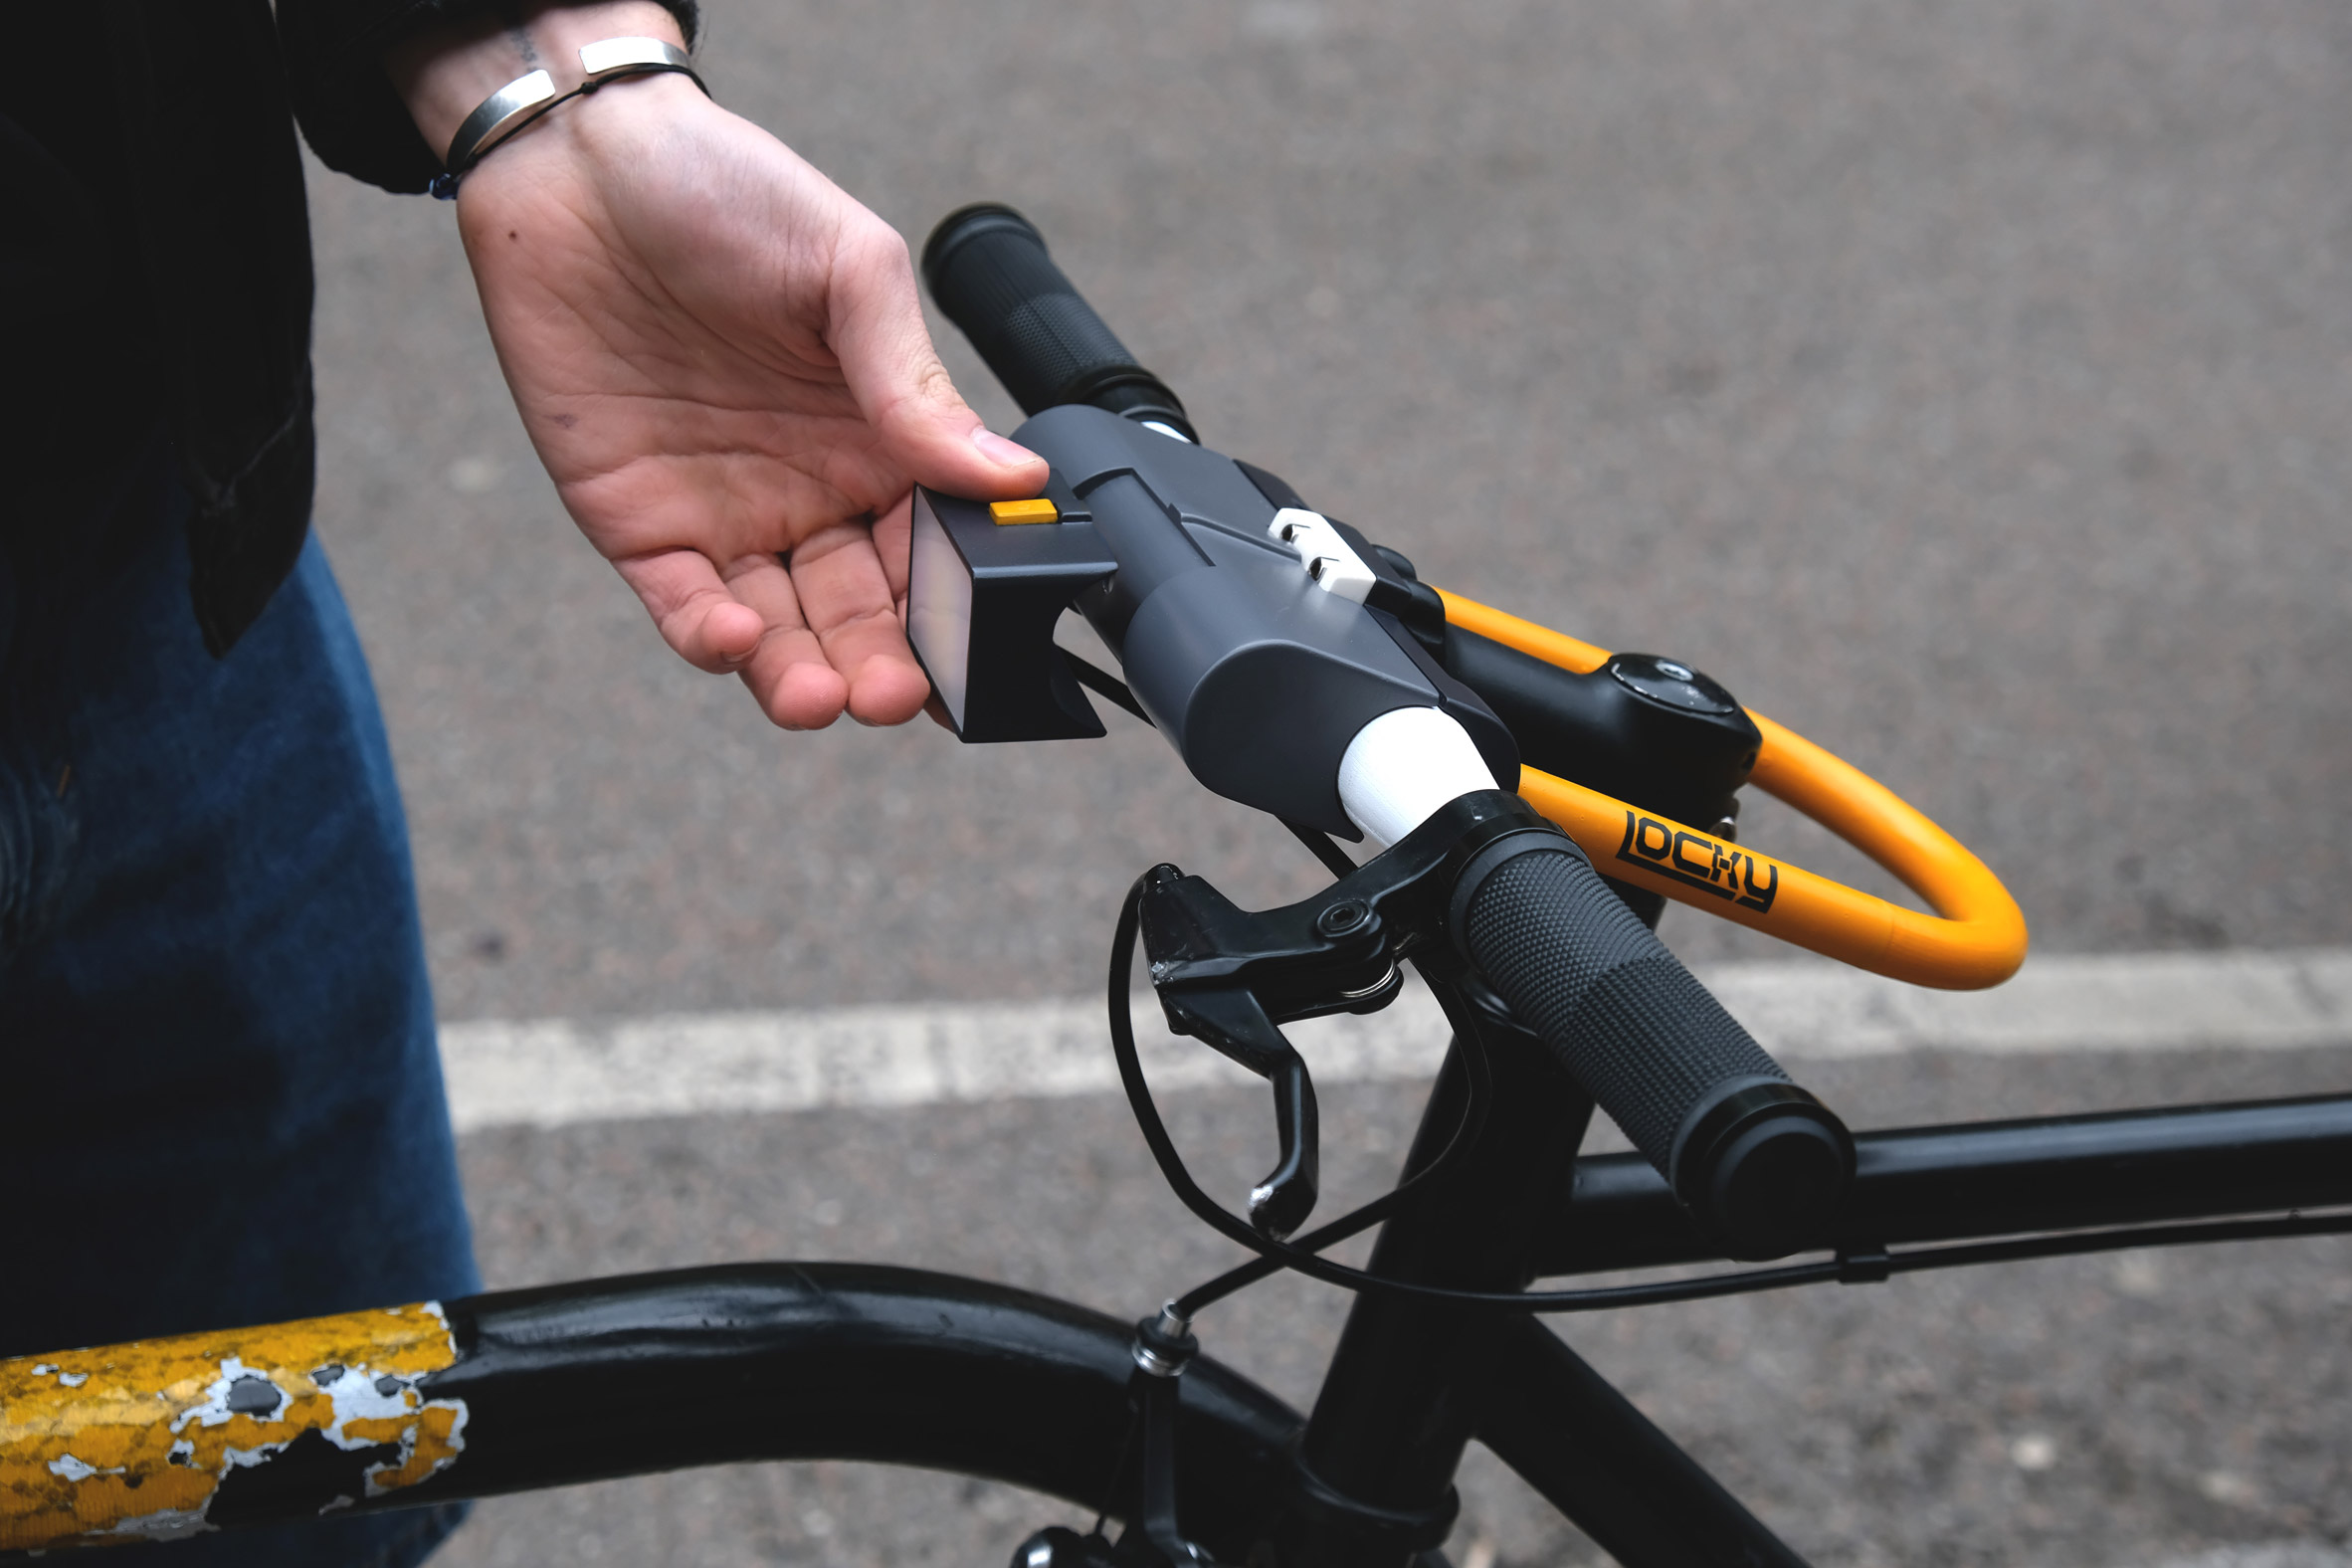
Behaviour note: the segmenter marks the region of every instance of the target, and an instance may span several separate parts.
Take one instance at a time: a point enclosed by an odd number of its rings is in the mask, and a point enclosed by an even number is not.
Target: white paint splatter
[[[425,1400],[407,1376],[361,1365],[340,1367],[331,1382],[311,1384],[332,1401],[333,1421],[315,1430],[346,1453],[386,1447],[381,1439],[348,1434],[345,1427],[353,1421],[402,1421],[395,1460],[366,1468],[366,1495],[372,1498],[390,1490],[381,1477],[401,1471],[413,1460],[424,1411],[435,1408],[453,1413],[447,1454],[437,1460],[430,1474],[448,1468],[462,1451],[470,1412],[461,1400]],[[262,1421],[281,1420],[290,1398],[275,1378],[231,1355],[219,1363],[219,1376],[206,1387],[204,1400],[179,1414],[167,1429],[177,1436],[192,1423],[203,1428],[223,1425],[240,1414]],[[205,1519],[208,1503],[195,1509],[161,1511],[119,1520],[108,1533],[166,1540],[217,1529]],[[268,1415],[232,1410],[229,1401],[234,1385],[250,1377],[275,1387],[281,1400]],[[245,1448],[225,1447],[219,1475],[265,1464],[287,1449],[291,1440]],[[439,1302],[425,1302],[417,1308],[432,1317],[448,1337],[451,1354],[456,1355],[456,1342]],[[169,1450],[183,1465],[194,1459],[194,1444],[181,1437]],[[354,1498],[332,1498],[318,1511],[322,1513],[353,1504]],[[98,1472],[70,1457],[54,1464],[78,1467],[84,1474]],[[409,1309],[393,1308],[386,1315],[404,1317]]]
[[[455,1414],[449,1441],[452,1454],[436,1463],[435,1471],[448,1467],[464,1446],[463,1434],[469,1415],[462,1401],[425,1401],[406,1380],[395,1375],[376,1374],[366,1367],[352,1367],[319,1389],[333,1402],[334,1422],[320,1431],[346,1453],[381,1447],[382,1439],[347,1435],[346,1424],[356,1421],[403,1421],[397,1460],[369,1467],[365,1473],[368,1497],[379,1496],[386,1490],[380,1477],[403,1470],[414,1455],[420,1417],[427,1408],[450,1410]]]
[[[231,1356],[220,1362],[220,1377],[206,1388],[206,1400],[183,1412],[170,1423],[169,1430],[176,1435],[182,1432],[192,1421],[203,1428],[224,1425],[239,1413],[231,1410],[228,1403],[232,1385],[249,1377],[271,1382],[266,1373],[248,1368],[239,1357]]]
[[[179,1539],[219,1529],[205,1520],[203,1507],[188,1509],[166,1509],[117,1521],[106,1533],[162,1541]]]
[[[386,1379],[364,1367],[346,1367],[334,1381],[315,1385],[333,1401],[334,1421],[321,1431],[342,1450],[353,1451],[379,1446],[380,1440],[345,1436],[344,1425],[355,1420],[409,1419],[421,1403],[403,1381],[392,1379],[393,1391],[388,1394],[378,1392],[377,1383]]]
[[[221,1472],[224,1476],[230,1469],[258,1468],[290,1446],[290,1441],[259,1445],[249,1449],[225,1447],[223,1453],[225,1464]]]

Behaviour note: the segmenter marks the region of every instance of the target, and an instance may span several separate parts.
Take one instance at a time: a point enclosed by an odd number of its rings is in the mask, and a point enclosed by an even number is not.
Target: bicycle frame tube
[[[1894,1245],[2262,1214],[2352,1204],[2352,1094],[1899,1129],[1857,1134],[1858,1173],[1835,1236],[1840,1250],[1859,1254]],[[1718,1260],[1655,1170],[1635,1154],[1581,1158],[1536,1249],[1535,1274],[1552,1275]]]
[[[1359,1298],[1300,1447],[1305,1502],[1282,1562],[1394,1565],[1405,1561],[1409,1526],[1450,1516],[1454,1468],[1473,1435],[1628,1568],[1800,1564],[1798,1557],[1541,1323],[1368,1295]],[[2352,1094],[1895,1130],[1860,1136],[1861,1174],[1839,1235],[1840,1250],[1867,1256],[1888,1246],[2352,1205]],[[1541,1052],[1483,1019],[1497,1102],[1477,1159],[1448,1186],[1388,1224],[1372,1263],[1378,1273],[1427,1282],[1508,1289],[1537,1275],[1690,1263],[1717,1258],[1649,1162],[1634,1154],[1587,1157],[1558,1172],[1563,1147],[1578,1141],[1591,1107]],[[1407,1169],[1426,1164],[1453,1133],[1465,1087],[1459,1045],[1439,1082]],[[1513,1195],[1553,1168],[1549,1211],[1533,1216]]]
[[[0,1363],[0,1549],[193,1533],[205,1529],[548,1486],[691,1465],[766,1459],[866,1459],[987,1475],[1131,1517],[1139,1475],[1116,1461],[1128,1426],[1129,1328],[1105,1315],[982,1282],[880,1267],[814,1264],[720,1268],[584,1283]],[[1528,1319],[1380,1296],[1358,1299],[1311,1424],[1205,1357],[1184,1376],[1178,1454],[1185,1532],[1235,1562],[1271,1536],[1284,1564],[1396,1568],[1446,1531],[1462,1449],[1475,1436],[1630,1568],[1796,1563],[1799,1559],[1543,1326]],[[2352,1095],[1943,1127],[1868,1134],[1849,1231],[1857,1247],[2352,1203]],[[1456,1008],[1481,1035],[1495,1074],[1494,1105],[1475,1158],[1383,1233],[1375,1266],[1403,1277],[1509,1288],[1536,1274],[1689,1262],[1708,1256],[1654,1172],[1630,1155],[1572,1160],[1590,1104],[1533,1043]],[[1423,1167],[1452,1136],[1467,1083],[1459,1048],[1434,1092],[1410,1166]]]
[[[1452,1522],[1454,1473],[1475,1429],[1493,1343],[1489,1313],[1427,1301],[1358,1295],[1301,1442],[1299,1465],[1335,1504],[1295,1523],[1280,1561],[1368,1568],[1395,1568]],[[1444,1185],[1385,1224],[1370,1269],[1389,1276],[1460,1287],[1510,1290],[1525,1284],[1527,1248],[1544,1218],[1543,1195],[1562,1182],[1592,1107],[1538,1042],[1482,1020],[1481,1040],[1493,1077],[1491,1105],[1480,1141]],[[1407,1163],[1408,1174],[1429,1166],[1450,1142],[1468,1096],[1468,1077],[1459,1040],[1439,1078]]]
[[[182,1536],[223,1528],[544,1487],[697,1465],[780,1459],[867,1459],[987,1476],[1132,1516],[1137,1470],[1115,1473],[1128,1421],[1129,1324],[1078,1307],[986,1282],[901,1269],[838,1264],[783,1264],[681,1271],[0,1362],[0,1551]],[[1178,1461],[1188,1532],[1239,1561],[1288,1503],[1288,1451],[1301,1419],[1249,1381],[1203,1357],[1185,1375]]]
[[[1384,1296],[1358,1297],[1301,1444],[1302,1503],[1284,1538],[1281,1563],[1394,1568],[1452,1518],[1454,1474],[1469,1440],[1478,1437],[1629,1568],[1701,1568],[1710,1564],[1800,1566],[1800,1559],[1541,1325],[1529,1319]],[[1515,1289],[1531,1277],[1531,1246],[1549,1222],[1533,1194],[1563,1184],[1592,1103],[1538,1043],[1457,1006],[1457,1022],[1478,1030],[1495,1078],[1485,1134],[1466,1166],[1424,1202],[1389,1221],[1371,1265],[1385,1275],[1459,1286]],[[1459,1041],[1431,1098],[1407,1171],[1422,1169],[1450,1142],[1468,1088]]]
[[[1495,1455],[1622,1564],[1634,1568],[1803,1568],[1802,1559],[1767,1531],[1733,1496],[1540,1321],[1523,1317],[1492,1325],[1499,1339],[1498,1370],[1486,1391],[1477,1436]]]

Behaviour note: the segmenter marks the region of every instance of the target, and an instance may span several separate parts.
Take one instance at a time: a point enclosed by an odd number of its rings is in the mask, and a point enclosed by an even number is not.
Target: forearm
[[[490,95],[533,70],[548,69],[561,92],[575,86],[580,72],[577,50],[583,45],[617,37],[652,37],[684,46],[685,37],[673,13],[653,0],[598,0],[594,3],[519,5],[412,34],[385,52],[385,67],[429,147],[446,150],[464,119]]]

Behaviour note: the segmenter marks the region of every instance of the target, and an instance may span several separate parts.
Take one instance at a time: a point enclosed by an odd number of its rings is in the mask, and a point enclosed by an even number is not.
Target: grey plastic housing
[[[1015,439],[1049,461],[1069,522],[1082,525],[1116,567],[1111,577],[1078,596],[1077,606],[1119,659],[1134,695],[1201,783],[1223,796],[1352,841],[1361,837],[1339,802],[1337,770],[1348,743],[1373,717],[1402,706],[1439,706],[1461,718],[1504,788],[1515,786],[1518,763],[1508,732],[1477,698],[1424,656],[1392,618],[1318,589],[1293,550],[1267,532],[1277,507],[1231,459],[1098,408],[1073,404],[1045,409],[1015,431]]]

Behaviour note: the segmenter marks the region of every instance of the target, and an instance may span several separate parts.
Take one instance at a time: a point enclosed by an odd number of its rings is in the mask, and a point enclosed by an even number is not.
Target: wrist
[[[532,71],[545,70],[554,78],[558,92],[570,92],[582,76],[578,52],[583,45],[618,37],[651,37],[684,46],[685,36],[674,14],[655,0],[597,0],[583,4],[539,4],[515,15],[473,18],[416,33],[385,52],[385,66],[429,147],[442,154],[468,116],[490,96]]]
[[[515,194],[576,186],[608,191],[613,181],[643,166],[655,141],[689,131],[703,115],[732,116],[712,102],[691,80],[675,72],[627,77],[558,105],[500,143],[465,175],[455,192],[461,215],[494,193]]]

